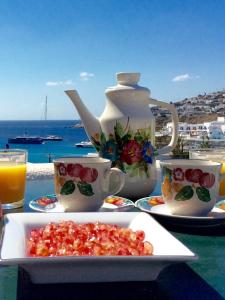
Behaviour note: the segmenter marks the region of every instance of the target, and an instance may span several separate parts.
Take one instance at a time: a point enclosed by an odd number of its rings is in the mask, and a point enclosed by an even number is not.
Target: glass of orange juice
[[[225,173],[225,149],[218,148],[215,148],[211,149],[191,150],[189,151],[189,155],[190,159],[199,159],[210,160],[212,161],[221,163],[222,165],[221,173]],[[225,198],[225,179],[223,179],[220,184],[220,186],[219,193],[221,197]]]
[[[27,150],[9,149],[0,150],[0,201],[3,209],[10,209],[17,208],[23,206],[25,190],[26,178]]]

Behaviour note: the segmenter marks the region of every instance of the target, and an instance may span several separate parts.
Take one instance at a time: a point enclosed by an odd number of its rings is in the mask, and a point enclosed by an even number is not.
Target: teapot
[[[148,196],[154,189],[157,181],[156,166],[156,158],[155,160],[156,150],[154,149],[155,139],[155,120],[149,105],[157,105],[170,111],[172,116],[173,132],[171,140],[169,144],[157,150],[158,155],[169,153],[176,145],[178,136],[178,116],[174,105],[150,98],[150,91],[148,88],[139,86],[140,73],[117,73],[117,85],[106,89],[105,93],[107,98],[106,106],[101,116],[97,118],[91,114],[80,98],[76,90],[69,90],[65,91],[77,109],[86,132],[89,138],[101,157],[112,160],[112,167],[116,167],[122,170],[125,174],[125,184],[119,195],[126,198],[135,199]]]

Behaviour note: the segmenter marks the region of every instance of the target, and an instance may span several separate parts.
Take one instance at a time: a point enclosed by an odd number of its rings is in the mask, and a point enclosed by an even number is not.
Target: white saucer
[[[206,220],[217,219],[224,219],[225,221],[225,211],[221,209],[214,207],[210,213],[206,216],[184,216],[171,214],[171,213],[169,210],[167,205],[166,204],[162,204],[162,205],[153,206],[151,209],[151,213],[163,215],[175,218],[189,219],[193,220],[194,219]]]
[[[135,206],[137,207],[141,210],[149,213],[159,220],[168,222],[169,223],[176,225],[192,227],[206,227],[220,225],[224,223],[225,225],[225,211],[217,206],[218,207],[215,206],[210,213],[206,216],[190,216],[172,215],[168,208],[169,207],[165,204],[156,205],[152,205],[148,202],[150,201],[152,197],[145,197],[147,198],[138,199],[140,200],[136,201]]]
[[[32,210],[42,212],[64,212],[65,210],[63,206],[58,203],[58,202],[53,205],[48,205],[48,207],[46,207],[36,206],[36,202],[35,204],[32,200],[29,204],[29,206]]]
[[[40,212],[50,213],[54,212],[64,212],[65,210],[64,208],[58,201],[55,194],[50,194],[52,195],[47,195],[39,197],[30,201],[29,206],[32,210]],[[109,196],[104,200],[104,204],[102,206],[99,210],[101,212],[123,211],[125,211],[129,210],[134,207],[134,202],[128,199],[122,197],[116,196]],[[50,202],[48,204],[44,203],[42,205],[39,201],[44,199]]]

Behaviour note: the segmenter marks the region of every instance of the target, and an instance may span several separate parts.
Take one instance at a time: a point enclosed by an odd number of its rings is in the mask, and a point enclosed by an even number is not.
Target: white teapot
[[[174,105],[156,100],[150,98],[150,89],[139,86],[140,73],[117,73],[117,77],[118,85],[107,88],[105,92],[107,99],[105,110],[99,118],[94,117],[83,103],[76,90],[71,90],[65,91],[75,106],[80,116],[85,128],[87,134],[101,157],[107,158],[112,161],[112,167],[118,167],[126,174],[124,188],[120,191],[119,195],[127,198],[135,199],[147,196],[154,190],[157,181],[156,172],[154,144],[155,142],[155,120],[150,108],[149,104],[157,105],[167,109],[172,113],[173,134],[169,145],[157,150],[157,154],[164,154],[170,152],[176,145],[178,134],[178,116]]]

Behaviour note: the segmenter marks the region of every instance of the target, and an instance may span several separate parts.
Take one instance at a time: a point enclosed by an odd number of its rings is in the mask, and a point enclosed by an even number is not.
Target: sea
[[[55,158],[62,156],[84,155],[90,153],[96,153],[95,149],[89,148],[79,148],[75,146],[75,144],[89,139],[88,138],[84,129],[85,128],[73,128],[74,125],[81,122],[78,120],[41,120],[37,121],[0,121],[0,146],[2,149],[5,148],[9,138],[13,138],[17,136],[27,135],[36,136],[40,136],[55,135],[60,136],[64,139],[61,141],[46,141],[42,144],[9,144],[9,148],[20,149],[26,149],[28,152],[28,162],[35,163],[46,163],[51,161]]]

